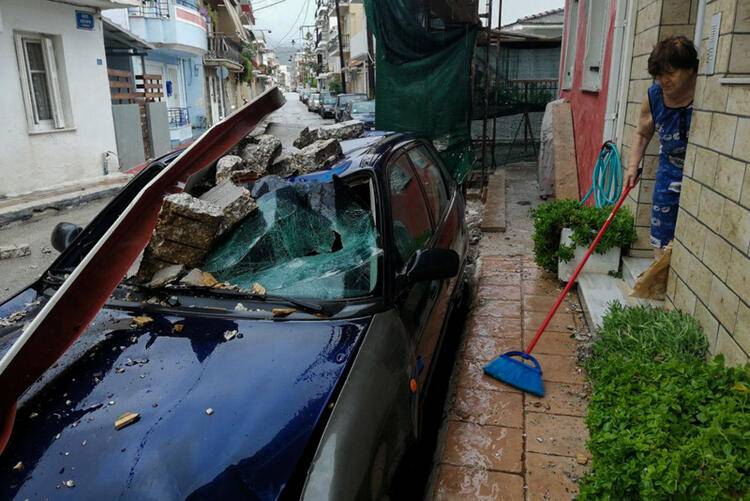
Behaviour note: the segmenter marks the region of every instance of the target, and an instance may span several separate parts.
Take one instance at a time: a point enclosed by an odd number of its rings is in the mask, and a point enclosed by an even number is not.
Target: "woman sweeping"
[[[692,42],[684,36],[672,36],[657,43],[648,60],[648,71],[655,79],[641,105],[639,123],[636,131],[624,181],[631,186],[637,182],[637,171],[649,142],[657,131],[660,140],[659,158],[651,210],[651,222],[650,241],[655,250],[655,258],[659,258],[674,237],[681,187],[683,168],[689,133],[698,67],[697,52]]]

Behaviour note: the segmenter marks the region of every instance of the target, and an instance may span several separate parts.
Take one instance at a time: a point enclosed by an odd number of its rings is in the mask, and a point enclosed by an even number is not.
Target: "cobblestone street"
[[[501,500],[553,500],[572,499],[577,492],[576,480],[584,474],[589,459],[586,450],[587,433],[584,419],[588,392],[583,371],[577,364],[575,332],[588,332],[576,294],[572,292],[554,318],[534,352],[542,366],[546,395],[541,399],[518,391],[485,375],[482,369],[487,362],[508,350],[521,350],[532,338],[561,289],[557,278],[537,267],[531,254],[529,237],[531,226],[527,205],[526,191],[533,188],[533,171],[522,166],[508,170],[508,233],[483,234],[477,273],[477,287],[455,368],[432,479],[432,500],[486,499]],[[509,244],[507,234],[526,239]]]

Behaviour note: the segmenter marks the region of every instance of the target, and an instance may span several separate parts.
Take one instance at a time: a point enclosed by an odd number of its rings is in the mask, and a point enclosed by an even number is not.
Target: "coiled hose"
[[[595,205],[598,208],[614,205],[620,197],[623,187],[623,172],[621,158],[616,146],[611,141],[607,141],[602,146],[593,170],[591,187],[581,201],[582,205],[593,193]]]

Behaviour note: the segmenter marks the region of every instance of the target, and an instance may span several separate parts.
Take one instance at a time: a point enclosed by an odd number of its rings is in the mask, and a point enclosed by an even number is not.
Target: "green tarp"
[[[424,10],[421,2],[406,0],[364,0],[367,20],[377,41],[376,72],[376,127],[381,130],[416,133],[434,140],[454,178],[459,182],[463,181],[471,168],[473,157],[469,130],[471,117],[471,62],[478,27],[467,25],[427,29],[424,24]]]

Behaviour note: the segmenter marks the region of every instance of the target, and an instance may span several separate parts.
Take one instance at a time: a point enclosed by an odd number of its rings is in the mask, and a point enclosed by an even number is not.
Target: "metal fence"
[[[194,10],[198,10],[199,8],[198,2],[195,0],[175,0],[175,3],[182,6],[194,9]]]
[[[188,108],[167,108],[169,124],[170,128],[177,128],[188,125],[190,123],[189,116]]]
[[[128,10],[129,15],[156,18],[169,18],[169,9],[168,0],[141,0],[141,6],[129,7]]]

